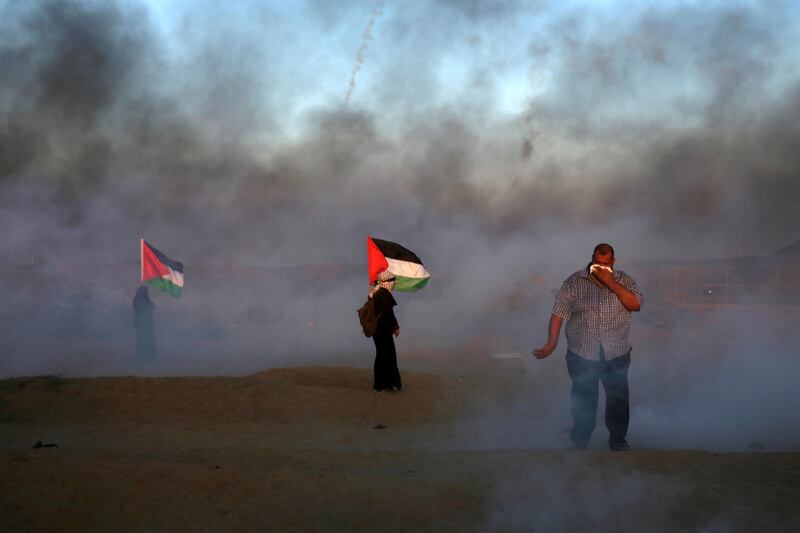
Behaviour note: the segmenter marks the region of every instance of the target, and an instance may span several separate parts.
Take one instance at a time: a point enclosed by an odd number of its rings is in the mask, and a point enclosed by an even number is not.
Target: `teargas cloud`
[[[525,2],[514,0],[231,2],[164,0],[0,1],[0,436],[5,491],[0,490],[0,530],[148,530],[329,530],[580,531],[597,525],[612,530],[797,530],[800,376],[800,12],[795,1],[747,2]],[[604,423],[605,391],[595,396],[597,418],[586,450],[569,450],[573,413],[567,336],[584,312],[598,346],[630,318],[630,336],[588,355],[603,364],[630,342],[628,452],[613,454]],[[378,300],[395,315],[378,344],[364,335],[357,315],[382,271],[396,276]],[[613,283],[585,276],[597,243],[614,245]],[[552,356],[542,357],[559,293],[565,303]],[[372,391],[378,349],[393,378]],[[640,311],[618,286],[627,275],[642,293]],[[578,297],[565,282],[579,270],[591,291]]]

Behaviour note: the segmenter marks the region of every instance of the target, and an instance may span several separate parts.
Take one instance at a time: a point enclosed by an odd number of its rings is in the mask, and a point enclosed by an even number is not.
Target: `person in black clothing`
[[[388,390],[402,390],[402,384],[397,362],[396,350],[392,336],[399,336],[400,331],[398,323],[392,308],[397,305],[391,293],[395,284],[395,277],[388,270],[379,274],[377,281],[370,293],[376,313],[379,317],[377,329],[372,338],[376,348],[376,354],[374,366],[374,378],[373,389],[376,393]]]
[[[144,286],[140,286],[137,291],[133,300],[134,318],[134,323],[136,334],[136,352],[137,360],[141,362],[151,362],[155,361],[157,355],[155,339],[153,313],[154,315],[155,306],[149,298],[148,289]]]

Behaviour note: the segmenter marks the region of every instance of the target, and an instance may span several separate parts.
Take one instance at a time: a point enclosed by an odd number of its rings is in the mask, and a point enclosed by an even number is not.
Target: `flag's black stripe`
[[[382,253],[388,258],[420,264],[423,264],[419,257],[409,250],[396,243],[374,238],[372,240]]]
[[[182,263],[171,259],[166,256],[161,252],[145,241],[145,243],[152,251],[157,258],[163,263],[169,267],[174,271],[182,273],[184,272]]]

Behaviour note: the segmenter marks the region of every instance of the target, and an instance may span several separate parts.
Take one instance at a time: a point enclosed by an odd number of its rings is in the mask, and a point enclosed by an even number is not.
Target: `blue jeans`
[[[585,359],[568,350],[566,357],[568,372],[572,381],[571,398],[573,422],[571,437],[574,444],[581,446],[587,445],[595,426],[599,390],[598,383],[602,381],[606,396],[605,424],[609,432],[609,444],[612,446],[625,440],[629,422],[629,404],[628,371],[630,363],[630,352],[625,355],[605,361],[593,361]]]

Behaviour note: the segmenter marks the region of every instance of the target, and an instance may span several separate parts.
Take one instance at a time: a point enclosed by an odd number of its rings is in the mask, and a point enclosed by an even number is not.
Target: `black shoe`
[[[621,440],[610,444],[609,446],[612,451],[630,451],[631,447],[630,446],[625,439]]]

